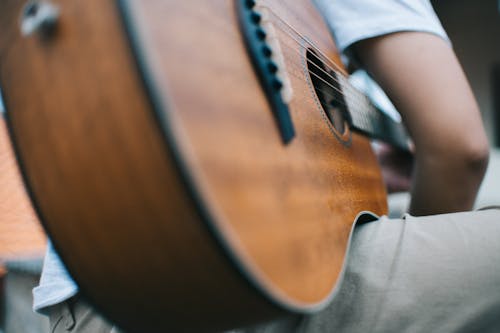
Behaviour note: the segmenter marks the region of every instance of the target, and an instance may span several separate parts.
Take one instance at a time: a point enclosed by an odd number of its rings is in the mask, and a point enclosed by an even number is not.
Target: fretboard
[[[372,103],[368,97],[352,86],[344,76],[339,75],[339,82],[342,88],[344,99],[351,117],[351,129],[375,139],[381,140],[404,150],[408,150],[410,140],[404,125],[400,122],[396,121],[385,113],[380,110]]]

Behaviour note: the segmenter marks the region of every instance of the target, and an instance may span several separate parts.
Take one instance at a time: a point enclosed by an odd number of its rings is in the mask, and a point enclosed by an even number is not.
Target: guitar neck
[[[343,96],[350,115],[351,129],[375,139],[383,141],[403,150],[409,150],[409,145],[410,139],[405,127],[401,122],[396,121],[385,113],[380,110],[371,102],[369,98],[350,84],[344,76],[340,82],[344,91],[349,91]]]

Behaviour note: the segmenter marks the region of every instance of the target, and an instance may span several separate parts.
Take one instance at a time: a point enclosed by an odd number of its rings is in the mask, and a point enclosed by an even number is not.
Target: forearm
[[[401,113],[415,144],[416,150],[415,168],[412,191],[411,213],[417,215],[433,214],[471,209],[487,165],[488,153],[488,145],[477,104],[461,68],[452,50],[446,42],[438,37],[427,33],[410,32],[392,34],[360,42],[355,46],[357,54],[363,64],[384,89]]]

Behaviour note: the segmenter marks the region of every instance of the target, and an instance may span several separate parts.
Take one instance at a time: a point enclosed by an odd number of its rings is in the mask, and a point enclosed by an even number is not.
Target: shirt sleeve
[[[70,276],[58,255],[54,249],[52,244],[49,239],[44,261],[41,278],[38,286],[33,289],[33,310],[44,315],[48,315],[48,309],[49,307],[65,301],[77,294],[78,288],[76,284]]]
[[[361,40],[396,32],[407,31],[412,31],[427,32],[441,37],[451,45],[448,37],[431,5],[429,0],[319,0],[315,0],[316,5],[324,17],[332,32],[336,42],[339,52],[344,53],[352,45]]]

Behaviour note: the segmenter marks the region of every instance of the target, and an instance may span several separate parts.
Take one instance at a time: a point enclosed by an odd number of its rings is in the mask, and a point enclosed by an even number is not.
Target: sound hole
[[[334,129],[342,136],[344,135],[348,128],[347,123],[348,112],[347,110],[345,101],[343,97],[341,85],[339,83],[337,74],[328,66],[314,50],[308,49],[306,53],[307,65],[310,78],[317,97],[323,109]]]

